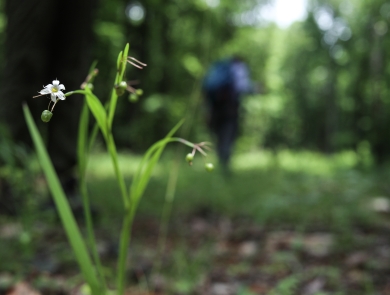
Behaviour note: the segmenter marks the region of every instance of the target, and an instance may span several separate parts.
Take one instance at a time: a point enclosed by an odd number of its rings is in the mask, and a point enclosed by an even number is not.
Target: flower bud
[[[53,115],[53,113],[48,110],[44,110],[41,115],[41,120],[44,122],[49,122],[51,118]]]
[[[139,96],[143,95],[143,90],[141,89],[137,89],[136,92],[137,95]]]
[[[90,89],[92,92],[94,88],[94,85],[91,83],[87,83],[86,86],[86,88]]]
[[[123,95],[127,88],[127,83],[125,81],[121,81],[119,84],[115,85],[115,88],[114,86],[117,96],[119,96]]]
[[[138,100],[138,95],[134,93],[131,93],[129,96],[129,101],[133,103],[137,102]]]
[[[193,158],[194,160],[194,155],[192,153],[188,153],[185,158],[186,161],[190,164],[192,164]]]
[[[206,171],[211,172],[214,170],[214,165],[211,163],[206,163],[205,166]]]

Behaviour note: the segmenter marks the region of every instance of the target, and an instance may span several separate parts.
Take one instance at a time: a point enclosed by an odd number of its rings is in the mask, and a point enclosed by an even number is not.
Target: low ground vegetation
[[[232,174],[227,177],[217,168],[213,174],[204,173],[204,164],[195,162],[192,168],[182,161],[165,247],[158,241],[161,230],[161,217],[167,183],[172,165],[172,157],[169,151],[158,166],[143,199],[134,225],[129,264],[132,284],[129,294],[241,294],[390,294],[389,274],[390,270],[389,211],[388,197],[390,190],[388,169],[367,167],[355,152],[346,152],[330,156],[308,152],[294,152],[285,150],[276,152],[266,151],[237,154],[232,164]],[[1,293],[19,295],[23,287],[33,294],[68,294],[72,292],[82,293],[82,280],[60,224],[54,212],[41,210],[41,200],[45,200],[45,187],[39,172],[35,171],[34,194],[30,195],[39,201],[29,204],[29,210],[24,210],[22,218],[1,217],[0,278]],[[114,277],[108,270],[113,268],[118,246],[115,242],[120,231],[121,202],[109,158],[96,151],[91,158],[88,175],[93,206],[96,211],[96,233],[100,253],[107,268],[107,278]],[[130,153],[122,153],[119,159],[127,178],[131,179],[139,157]]]

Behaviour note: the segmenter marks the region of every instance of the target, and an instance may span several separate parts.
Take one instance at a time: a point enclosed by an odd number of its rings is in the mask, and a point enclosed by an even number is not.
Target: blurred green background
[[[105,98],[111,92],[118,52],[129,42],[130,55],[149,65],[141,71],[134,68],[127,72],[127,80],[137,80],[144,93],[135,105],[123,97],[119,100],[113,130],[120,152],[120,161],[126,180],[130,181],[142,154],[151,144],[162,137],[184,116],[187,120],[181,135],[194,142],[209,140],[201,89],[202,79],[211,63],[217,59],[236,54],[243,57],[250,69],[256,93],[243,99],[241,113],[241,128],[232,163],[233,177],[227,181],[216,168],[215,174],[205,173],[202,159],[197,157],[193,167],[185,167],[184,154],[189,151],[172,149],[165,153],[140,204],[140,217],[149,220],[159,220],[164,202],[164,196],[173,158],[182,165],[172,212],[176,220],[186,220],[176,224],[176,233],[191,236],[192,215],[213,223],[212,216],[231,218],[239,224],[256,223],[271,231],[278,227],[299,232],[322,231],[335,233],[336,246],[330,263],[337,269],[348,254],[362,249],[370,253],[375,245],[388,244],[390,179],[390,138],[388,130],[390,124],[390,66],[388,49],[390,45],[390,0],[308,0],[306,18],[284,27],[270,21],[266,8],[273,0],[145,0],[139,1],[99,0],[93,25],[95,37],[92,58],[98,60],[99,74],[95,81],[95,91],[98,97]],[[0,138],[0,162],[5,162],[0,173],[24,194],[29,197],[20,222],[23,226],[14,241],[0,248],[0,259],[4,270],[29,273],[26,263],[41,245],[44,250],[53,238],[47,237],[31,226],[31,222],[42,220],[46,227],[59,226],[39,210],[40,203],[48,194],[37,163],[22,149],[15,149],[6,136]],[[92,203],[100,212],[99,229],[111,240],[115,240],[120,228],[122,209],[111,163],[98,143],[93,152],[88,173]],[[3,74],[5,31],[7,20],[4,10],[5,0],[0,0],[0,86]],[[390,274],[389,254],[384,260],[387,268],[362,267],[369,279]],[[176,271],[180,279],[197,261],[188,260],[188,269]],[[203,274],[211,269],[207,263],[198,271]],[[186,251],[191,252],[193,244],[183,244]],[[302,269],[310,259],[302,255]],[[146,233],[142,225],[134,234]],[[209,160],[217,162],[213,151]],[[365,292],[352,294],[390,294]],[[157,236],[154,230],[145,234]],[[66,256],[66,264],[74,258]],[[22,169],[17,161],[25,163]],[[156,247],[152,241],[148,247]],[[382,283],[383,289],[390,284]],[[277,280],[284,276],[278,273]]]
[[[95,55],[105,81],[97,91],[103,93],[109,89],[113,73],[112,65],[118,52],[125,42],[130,42],[133,55],[149,65],[145,70],[135,72],[132,78],[141,80],[140,87],[145,90],[145,95],[140,104],[134,106],[123,100],[120,106],[115,128],[120,144],[136,149],[143,149],[165,133],[175,123],[181,118],[191,99],[200,99],[199,85],[202,77],[210,63],[217,58],[237,53],[244,57],[250,67],[253,80],[259,86],[259,93],[246,99],[243,105],[243,122],[239,148],[246,151],[265,147],[275,149],[285,148],[314,150],[328,153],[346,150],[354,150],[360,153],[371,152],[378,165],[389,158],[390,138],[387,131],[390,121],[390,101],[388,81],[390,73],[387,50],[389,43],[388,24],[390,20],[390,2],[373,0],[319,1],[308,1],[308,18],[284,30],[263,20],[256,14],[266,2],[257,0],[235,1],[207,1],[203,0],[181,1],[150,1],[141,2],[101,1],[95,24],[96,41]],[[204,132],[202,128],[203,119],[200,115],[192,128],[200,139]]]
[[[110,90],[116,56],[126,42],[130,42],[132,55],[149,65],[142,71],[132,71],[129,80],[139,80],[145,94],[140,103],[135,105],[123,99],[119,106],[114,129],[120,146],[142,151],[162,135],[185,114],[187,106],[201,106],[200,82],[212,60],[234,54],[240,54],[249,65],[253,80],[258,87],[257,94],[247,98],[243,104],[242,133],[238,145],[240,151],[256,150],[264,147],[274,149],[306,149],[329,153],[346,150],[353,150],[359,153],[371,153],[375,162],[380,164],[388,160],[390,140],[386,130],[389,123],[389,87],[387,83],[390,73],[387,49],[389,43],[388,24],[390,20],[390,2],[355,0],[335,1],[325,0],[307,1],[307,18],[286,28],[281,28],[263,17],[262,9],[267,5],[267,1],[255,0],[236,1],[230,0],[218,0],[162,1],[153,0],[137,1],[101,0],[98,5],[94,22],[95,44],[92,55],[99,63],[100,75],[95,87],[99,97],[107,97]],[[201,111],[191,129],[196,139],[204,137],[203,117]],[[7,17],[1,8],[0,13],[0,67]]]

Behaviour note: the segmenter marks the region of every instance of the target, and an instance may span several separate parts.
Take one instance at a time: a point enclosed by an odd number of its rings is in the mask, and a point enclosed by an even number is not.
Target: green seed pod
[[[137,89],[136,92],[137,95],[139,96],[143,95],[143,90],[141,89]]]
[[[206,163],[205,166],[206,171],[211,172],[214,170],[214,165],[211,163]]]
[[[48,110],[44,110],[41,115],[41,120],[44,122],[49,122],[51,118],[53,115],[53,113]]]
[[[129,101],[133,103],[137,102],[138,100],[138,95],[137,95],[133,93],[132,92],[129,96]]]
[[[194,158],[194,155],[192,153],[188,153],[185,158],[186,161],[191,164]]]
[[[114,86],[117,95],[120,96],[124,94],[127,88],[127,83],[125,81],[121,81],[119,84],[115,85],[115,88]]]

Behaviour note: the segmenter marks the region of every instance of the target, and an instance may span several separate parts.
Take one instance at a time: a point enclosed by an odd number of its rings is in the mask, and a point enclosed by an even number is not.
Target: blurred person
[[[47,148],[65,191],[68,196],[74,194],[77,187],[77,182],[74,176],[74,167],[76,163],[76,146],[79,117],[83,100],[81,96],[75,96],[61,103],[55,108],[54,115],[50,123],[43,123],[40,119],[42,111],[46,109],[50,99],[50,95],[37,98],[32,98],[46,85],[57,79],[65,86],[66,91],[78,89],[84,80],[91,62],[91,54],[93,14],[97,4],[95,0],[31,0],[27,1],[17,0],[8,0],[5,4],[5,10],[7,21],[3,71],[0,92],[0,121],[9,129],[12,140],[17,144],[32,148],[32,141],[25,122],[21,105],[26,102],[37,121],[37,124],[47,141]],[[0,193],[0,211],[16,211],[18,204],[12,205],[15,197],[11,186],[3,183]]]
[[[216,148],[220,163],[225,172],[229,172],[229,164],[234,143],[238,133],[239,121],[239,112],[242,95],[253,92],[248,68],[244,61],[238,55],[233,57],[217,61],[211,66],[206,75],[203,82],[203,89],[208,107],[208,123],[210,130],[216,135]]]

